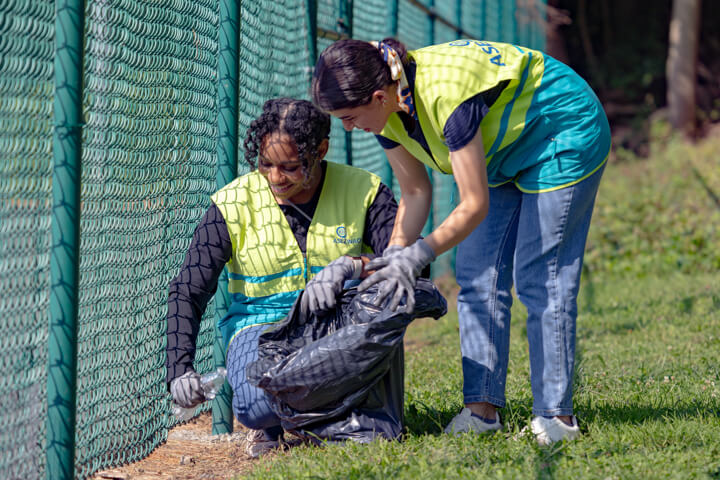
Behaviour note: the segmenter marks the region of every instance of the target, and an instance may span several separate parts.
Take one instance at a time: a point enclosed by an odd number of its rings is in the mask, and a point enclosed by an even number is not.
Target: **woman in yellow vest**
[[[568,67],[541,52],[514,45],[476,40],[460,40],[410,51],[394,38],[377,42],[341,40],[328,47],[317,61],[312,84],[313,100],[320,108],[341,119],[346,130],[358,128],[375,134],[386,153],[402,191],[395,227],[386,254],[367,266],[378,270],[360,285],[360,289],[381,281],[380,294],[392,295],[395,307],[405,298],[405,308],[413,308],[412,288],[419,271],[438,255],[457,245],[456,275],[461,290],[458,297],[465,407],[447,426],[446,432],[490,432],[503,428],[497,410],[505,405],[505,385],[508,360],[511,293],[512,285],[528,311],[527,326],[534,402],[531,428],[542,445],[579,436],[577,420],[573,414],[572,391],[578,290],[585,243],[596,193],[610,147],[609,125],[600,103],[588,85]],[[426,167],[454,176],[461,202],[429,236],[416,241],[431,207],[432,187]]]
[[[228,287],[232,303],[227,314],[218,324],[226,347],[228,380],[233,390],[233,412],[242,424],[257,431],[247,451],[253,457],[280,445],[282,430],[279,419],[273,412],[265,393],[247,382],[244,368],[257,358],[258,337],[271,324],[284,318],[303,289],[311,310],[316,312],[332,308],[346,280],[361,278],[368,251],[382,254],[389,240],[397,207],[392,193],[377,176],[360,169],[324,161],[329,142],[330,117],[307,101],[281,98],[267,101],[260,116],[250,124],[244,143],[245,159],[254,170],[236,179],[213,195],[211,204],[196,230],[179,274],[171,281],[168,305],[167,380],[175,403],[183,407],[193,407],[204,400],[199,377],[193,367],[197,336],[202,315],[217,286],[218,278],[226,265],[229,273]]]

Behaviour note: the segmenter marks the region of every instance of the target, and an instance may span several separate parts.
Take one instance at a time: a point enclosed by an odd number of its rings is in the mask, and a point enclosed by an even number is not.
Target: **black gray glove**
[[[201,382],[201,376],[193,370],[189,370],[181,376],[172,380],[170,384],[170,391],[175,403],[181,407],[186,408],[191,408],[205,401],[205,397]]]
[[[309,308],[312,313],[316,314],[328,311],[336,306],[336,298],[341,291],[346,280],[355,279],[359,278],[362,271],[362,260],[346,256],[342,256],[330,263],[324,268],[308,282],[301,300],[301,307],[305,312]]]
[[[413,311],[415,306],[414,289],[417,278],[425,267],[435,259],[435,252],[422,238],[411,245],[400,250],[394,248],[388,253],[389,248],[384,255],[369,262],[366,266],[366,270],[377,270],[358,286],[358,291],[363,291],[375,284],[381,282],[375,300],[375,305],[380,306],[388,295],[393,294],[389,306],[392,311],[396,310],[402,298],[406,295],[406,307],[405,311],[409,313]]]

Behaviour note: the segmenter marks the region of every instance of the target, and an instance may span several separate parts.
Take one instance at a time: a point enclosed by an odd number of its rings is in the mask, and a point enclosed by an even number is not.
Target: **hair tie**
[[[372,41],[371,43],[379,52],[390,69],[391,79],[398,82],[397,101],[400,108],[406,113],[418,121],[408,81],[399,54],[390,46],[383,42]]]

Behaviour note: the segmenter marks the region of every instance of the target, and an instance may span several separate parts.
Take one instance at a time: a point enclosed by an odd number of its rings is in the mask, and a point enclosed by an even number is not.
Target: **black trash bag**
[[[379,436],[390,439],[397,438],[403,430],[404,378],[403,339],[406,328],[413,319],[423,317],[439,318],[447,312],[446,301],[430,280],[420,278],[415,287],[416,310],[411,314],[377,307],[369,303],[378,291],[376,286],[359,294],[355,288],[344,291],[337,308],[325,315],[318,316],[302,311],[299,297],[285,320],[259,337],[258,360],[248,365],[246,371],[248,381],[267,392],[273,409],[280,418],[285,430],[310,440],[351,440],[368,442]]]

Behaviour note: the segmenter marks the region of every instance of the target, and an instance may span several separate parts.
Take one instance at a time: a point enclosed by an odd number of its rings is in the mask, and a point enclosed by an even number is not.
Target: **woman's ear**
[[[385,106],[388,100],[386,91],[381,89],[377,89],[379,90],[374,91],[372,95],[373,102],[374,101],[379,101],[381,105]]]
[[[318,146],[317,151],[318,156],[317,161],[323,160],[329,149],[329,139],[325,137]]]

